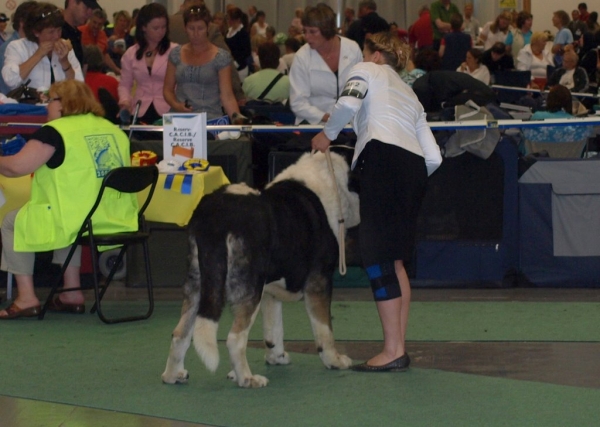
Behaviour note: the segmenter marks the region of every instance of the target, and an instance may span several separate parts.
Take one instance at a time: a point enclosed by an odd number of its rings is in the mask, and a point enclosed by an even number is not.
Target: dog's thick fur
[[[261,305],[263,312],[263,325],[267,364],[287,364],[291,361],[283,346],[282,301],[299,300],[304,297],[319,355],[326,367],[344,369],[350,366],[351,360],[335,350],[330,313],[333,274],[338,261],[338,220],[339,212],[335,186],[324,153],[304,155],[294,164],[279,174],[261,193],[243,184],[229,185],[203,198],[190,221],[190,265],[181,318],[173,333],[170,352],[162,379],[166,383],[185,383],[189,377],[183,362],[193,334],[195,348],[208,369],[214,372],[218,366],[217,327],[225,304],[230,303],[234,318],[227,340],[232,370],[229,377],[242,387],[264,387],[268,382],[267,378],[252,374],[246,358],[246,349],[249,331]],[[331,153],[346,226],[351,227],[359,223],[358,196],[348,190],[348,165],[341,156]]]

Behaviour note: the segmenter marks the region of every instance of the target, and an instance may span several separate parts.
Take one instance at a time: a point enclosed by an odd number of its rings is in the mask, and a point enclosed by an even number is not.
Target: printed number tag
[[[368,91],[368,87],[366,82],[362,80],[349,80],[346,84],[342,93],[341,96],[349,96],[361,99],[364,99]]]

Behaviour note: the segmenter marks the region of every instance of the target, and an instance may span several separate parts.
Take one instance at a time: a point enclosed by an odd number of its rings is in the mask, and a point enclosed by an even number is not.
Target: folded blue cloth
[[[0,155],[4,156],[8,156],[13,155],[19,152],[25,144],[26,140],[19,134],[18,134],[13,137],[8,139],[4,139],[0,140]]]
[[[0,104],[0,115],[47,115],[48,113],[46,106],[40,105],[23,104],[19,103],[20,104]]]

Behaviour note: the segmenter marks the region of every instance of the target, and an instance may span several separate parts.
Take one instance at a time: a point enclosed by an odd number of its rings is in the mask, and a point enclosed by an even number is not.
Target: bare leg
[[[18,274],[14,275],[17,285],[18,295],[14,302],[20,309],[25,309],[41,305],[35,293],[33,279],[33,275]],[[72,288],[76,288],[80,287],[80,267],[69,266],[66,270],[64,276],[65,289]],[[60,301],[73,304],[80,304],[84,303],[84,296],[81,290],[64,293]],[[3,309],[0,313],[0,317],[6,316],[7,312]]]
[[[81,246],[78,246],[75,250],[63,276],[63,290],[80,288],[81,284],[80,282]],[[83,304],[85,300],[83,292],[80,290],[64,292],[57,295],[60,301],[67,304]],[[61,248],[54,251],[52,263],[63,266],[72,247]]]
[[[2,269],[14,275],[17,287],[17,296],[13,303],[21,309],[25,309],[41,305],[35,293],[34,287],[33,276],[35,257],[35,253],[22,252],[16,253],[14,250],[14,224],[18,211],[14,210],[7,213],[4,217],[1,229],[2,250],[1,263]],[[3,317],[7,315],[6,310],[1,310],[0,315]]]
[[[395,269],[400,285],[402,297],[401,298],[401,315],[400,319],[401,323],[401,341],[403,354],[405,351],[405,339],[408,322],[411,299],[411,289],[409,280],[402,260],[395,260]]]
[[[16,274],[14,275],[17,285],[18,294],[13,303],[21,309],[25,309],[41,305],[35,293],[33,282],[33,276],[31,275]],[[6,310],[0,311],[0,316],[6,316]]]
[[[80,281],[80,266],[73,266],[69,265],[66,270],[64,274],[64,289],[69,289],[78,288],[81,286]],[[70,304],[82,304],[85,302],[84,293],[80,290],[62,293],[60,296],[60,300],[65,303]]]
[[[405,338],[408,321],[411,295],[410,283],[403,264],[402,260],[395,260],[395,270],[399,281],[402,297],[390,300],[377,302],[376,304],[383,330],[384,338],[384,347],[381,353],[368,360],[367,365],[378,366],[384,365],[402,356],[405,352]]]

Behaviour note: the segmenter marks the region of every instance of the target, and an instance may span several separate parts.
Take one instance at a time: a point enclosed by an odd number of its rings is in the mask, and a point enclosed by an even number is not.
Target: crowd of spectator
[[[406,30],[378,14],[375,0],[360,0],[357,11],[347,6],[339,28],[335,12],[325,2],[295,10],[286,32],[278,32],[269,22],[268,13],[251,6],[245,11],[230,2],[225,11],[212,14],[202,0],[184,0],[179,11],[171,16],[161,3],[150,3],[132,11],[120,10],[109,21],[97,0],[66,0],[64,10],[47,2],[23,1],[10,18],[0,12],[0,103],[13,102],[6,95],[25,84],[46,95],[50,121],[75,116],[73,130],[78,137],[88,123],[114,133],[116,128],[95,117],[104,112],[106,120],[126,122],[135,112],[140,123],[153,124],[168,112],[206,112],[209,120],[227,116],[235,123],[249,105],[278,104],[292,112],[296,124],[321,124],[332,130],[331,138],[346,139],[338,132],[350,118],[348,111],[370,98],[357,123],[380,123],[376,107],[400,105],[384,111],[400,111],[409,104],[398,99],[410,99],[410,117],[419,117],[417,122],[402,116],[398,122],[404,130],[416,126],[426,129],[425,113],[437,112],[446,103],[457,105],[472,100],[483,106],[497,98],[491,86],[498,75],[510,70],[528,72],[530,88],[549,89],[547,112],[533,117],[572,117],[572,93],[597,92],[600,64],[600,28],[596,11],[588,12],[585,2],[569,13],[563,10],[554,11],[551,23],[557,32],[532,32],[533,17],[529,11],[502,11],[494,20],[480,24],[472,3],[464,4],[463,14],[450,0],[439,0],[419,8],[417,20]],[[27,174],[54,158],[54,148],[76,146],[74,139],[57,137],[45,125],[25,153],[43,147],[33,158],[41,164],[18,171]],[[17,278],[22,307],[14,305],[0,313],[0,319],[36,316],[40,308],[29,274]],[[56,311],[84,312],[82,295],[74,294],[75,300],[54,302]],[[357,130],[360,144],[372,138],[370,125]],[[378,82],[393,82],[394,93],[403,95],[393,100]],[[124,148],[128,146],[124,132],[115,137]],[[68,163],[57,176],[65,174],[76,164]],[[354,101],[339,104],[342,93]],[[72,277],[66,287],[80,283]],[[267,154],[270,141],[260,147]],[[5,31],[10,21],[14,33]]]
[[[64,11],[48,3],[29,1],[21,3],[11,18],[0,13],[0,89],[4,95],[28,80],[31,87],[46,89],[55,81],[74,79],[88,82],[97,96],[100,88],[106,89],[121,112],[130,117],[138,103],[140,123],[153,123],[168,111],[207,111],[211,117],[242,112],[246,103],[257,98],[279,74],[284,75],[265,96],[265,101],[288,104],[298,123],[324,123],[345,82],[345,71],[362,59],[362,44],[373,34],[388,31],[409,43],[412,52],[400,76],[410,85],[427,73],[439,69],[463,73],[488,85],[494,84],[497,73],[513,70],[531,72],[531,88],[544,89],[560,84],[575,92],[597,91],[600,35],[596,12],[588,12],[586,3],[581,3],[569,13],[563,10],[554,11],[551,23],[557,32],[532,32],[533,16],[529,11],[503,11],[490,22],[479,22],[473,3],[466,3],[462,11],[449,0],[438,0],[418,8],[418,18],[405,30],[378,14],[376,1],[360,0],[357,10],[346,6],[340,27],[327,21],[336,14],[324,4],[295,9],[287,31],[278,32],[270,23],[267,12],[250,5],[246,11],[229,2],[223,12],[210,13],[202,0],[184,0],[179,12],[169,16],[163,6],[154,3],[132,11],[121,10],[115,13],[110,23],[97,0],[66,0]],[[7,22],[13,27],[13,34],[5,32]]]

